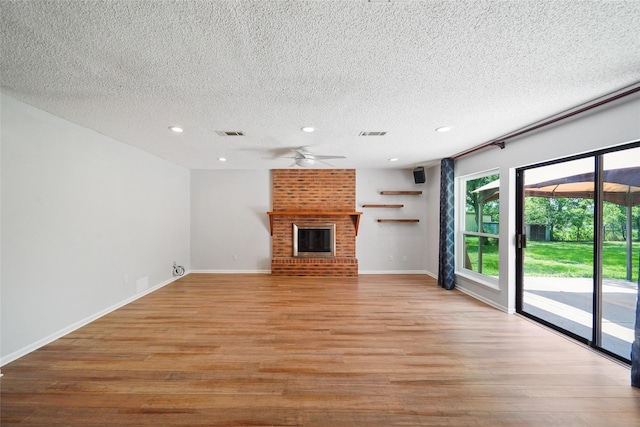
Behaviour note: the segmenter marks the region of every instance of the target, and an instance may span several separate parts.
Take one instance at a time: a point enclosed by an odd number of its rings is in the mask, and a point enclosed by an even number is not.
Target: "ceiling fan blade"
[[[314,155],[315,159],[320,160],[325,159],[346,159],[346,156],[340,156],[322,155]]]
[[[333,165],[322,160],[337,159],[346,159],[346,156],[322,155],[316,155],[312,153],[308,147],[303,146],[303,147],[294,148],[290,149],[291,156],[281,156],[269,157],[272,159],[284,159],[282,158],[294,159],[294,163],[289,166],[290,167],[298,166],[301,167],[313,167],[315,160],[328,166],[333,167]]]
[[[264,159],[294,159],[297,157],[291,156],[277,156],[273,157],[261,157]]]
[[[329,166],[331,167],[335,167],[335,166],[323,160],[321,160],[317,158],[316,159],[317,161],[324,164]]]

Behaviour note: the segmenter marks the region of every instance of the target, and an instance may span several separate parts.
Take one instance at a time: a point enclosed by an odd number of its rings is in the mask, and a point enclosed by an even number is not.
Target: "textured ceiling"
[[[339,168],[405,168],[426,164],[464,150],[561,111],[640,81],[640,1],[410,1],[406,2],[330,1],[144,1],[122,0],[88,1],[0,1],[0,19],[2,42],[1,81],[3,93],[51,113],[190,168],[257,169],[289,167],[291,159],[264,159],[286,154],[289,147],[308,146],[317,154],[348,156],[331,162]],[[244,131],[245,137],[219,136],[216,131]],[[387,131],[386,136],[362,137],[360,131]],[[184,126],[185,132],[178,135],[167,130],[170,125]],[[311,135],[299,131],[306,124],[317,128]],[[435,127],[453,126],[449,133],[435,133]]]

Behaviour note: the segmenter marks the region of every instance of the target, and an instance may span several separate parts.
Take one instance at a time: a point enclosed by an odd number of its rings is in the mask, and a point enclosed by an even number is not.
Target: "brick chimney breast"
[[[272,206],[274,212],[304,211],[318,212],[318,216],[279,215],[273,218],[272,239],[272,256],[271,275],[298,276],[357,277],[358,265],[356,257],[356,231],[351,216],[321,214],[329,212],[354,212],[356,204],[356,177],[354,169],[273,169],[272,174]],[[293,223],[336,223],[336,256],[332,258],[293,258]]]

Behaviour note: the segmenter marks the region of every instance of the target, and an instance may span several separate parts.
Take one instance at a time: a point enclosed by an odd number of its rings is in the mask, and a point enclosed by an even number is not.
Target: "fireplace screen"
[[[335,257],[335,224],[327,223],[314,223],[312,224],[293,224],[293,257]]]

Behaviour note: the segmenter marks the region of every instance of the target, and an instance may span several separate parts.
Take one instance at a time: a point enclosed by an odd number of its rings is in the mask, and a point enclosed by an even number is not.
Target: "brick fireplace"
[[[356,257],[356,236],[360,213],[355,211],[355,170],[347,169],[274,169],[272,173],[272,197],[273,211],[269,212],[272,237],[272,250],[271,271],[272,275],[289,276],[315,276],[356,277],[358,273],[358,263]],[[311,224],[335,224],[335,257],[293,257],[293,224]]]

